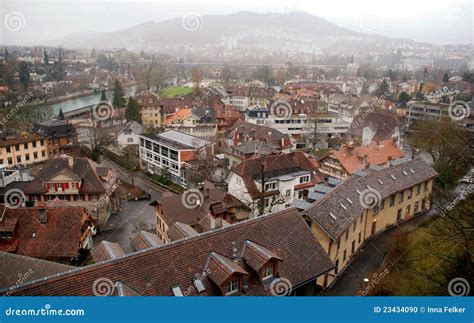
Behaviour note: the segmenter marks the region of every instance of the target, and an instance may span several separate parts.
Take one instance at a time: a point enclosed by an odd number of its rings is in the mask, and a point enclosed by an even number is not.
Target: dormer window
[[[236,293],[240,291],[240,279],[234,279],[229,282],[226,287],[226,295],[231,295]]]
[[[273,264],[269,264],[265,266],[262,271],[262,280],[264,280],[270,278],[274,276],[274,266]]]
[[[265,191],[272,191],[277,189],[277,183],[275,182],[271,182],[273,183],[269,183],[265,184]]]
[[[311,176],[308,175],[300,177],[300,184],[309,182],[310,178],[310,177]]]

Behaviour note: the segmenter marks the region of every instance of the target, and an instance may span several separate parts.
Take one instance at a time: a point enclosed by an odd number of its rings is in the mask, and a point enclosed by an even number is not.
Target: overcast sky
[[[42,40],[48,40],[79,31],[108,31],[132,26],[148,21],[159,21],[179,17],[190,12],[196,12],[203,15],[210,14],[228,14],[243,10],[262,12],[281,12],[297,10],[304,11],[317,15],[337,24],[358,31],[364,31],[360,24],[371,24],[377,27],[371,29],[375,33],[387,36],[409,38],[416,40],[437,43],[473,43],[473,16],[474,8],[473,1],[429,0],[399,0],[395,1],[369,0],[297,0],[293,1],[271,0],[186,0],[182,1],[144,0],[139,1],[75,0],[57,0],[45,1],[41,0],[21,1],[0,0],[0,15],[1,21],[0,44],[40,44]]]

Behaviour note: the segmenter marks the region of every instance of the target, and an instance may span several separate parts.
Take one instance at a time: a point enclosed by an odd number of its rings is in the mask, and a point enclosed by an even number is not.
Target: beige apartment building
[[[39,162],[46,161],[48,158],[48,151],[47,142],[41,135],[24,132],[17,134],[3,134],[3,136],[0,140],[0,164],[1,164],[7,167],[28,165]]]
[[[336,266],[334,270],[317,280],[319,285],[328,287],[347,266],[355,255],[359,252],[360,248],[367,240],[388,228],[410,219],[421,212],[431,209],[431,196],[433,181],[438,173],[421,159],[413,159],[388,168],[367,173],[363,176],[356,176],[352,177],[334,189],[312,207],[306,211],[305,218],[310,223],[313,233]]]
[[[152,127],[157,128],[161,126],[162,118],[162,106],[159,99],[157,95],[156,95],[150,91],[143,91],[135,96],[135,100],[136,100],[140,108],[140,112],[142,124],[145,127]]]

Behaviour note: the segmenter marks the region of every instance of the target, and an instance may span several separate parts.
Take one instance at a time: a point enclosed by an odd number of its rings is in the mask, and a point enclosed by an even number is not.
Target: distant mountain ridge
[[[201,16],[191,13],[180,18],[158,22],[149,21],[129,28],[125,28],[110,32],[88,32],[71,34],[64,37],[47,42],[48,45],[61,46],[68,48],[75,48],[79,47],[145,49],[154,49],[184,46],[196,46],[215,45],[227,41],[237,40],[239,44],[258,45],[275,48],[298,42],[297,44],[316,44],[324,47],[342,40],[346,41],[363,40],[373,43],[379,40],[391,40],[387,37],[357,32],[338,26],[324,19],[305,12],[298,11],[286,13],[257,13],[246,11],[242,11],[228,15],[209,15]]]

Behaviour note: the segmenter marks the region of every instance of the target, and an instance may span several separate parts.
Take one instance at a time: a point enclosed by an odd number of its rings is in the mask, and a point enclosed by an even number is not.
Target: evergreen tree
[[[49,57],[47,52],[45,48],[44,50],[44,64],[47,64],[45,65],[49,64]]]
[[[429,73],[427,67],[425,67],[423,73],[424,80],[428,80],[427,79],[429,75]]]
[[[407,82],[407,78],[406,75],[403,75],[402,81],[405,82]]]
[[[121,82],[117,79],[116,78],[114,86],[112,103],[114,107],[121,108],[125,106],[126,102],[126,101],[124,98],[124,91]]]
[[[448,73],[445,73],[443,77],[443,82],[445,83],[449,82],[449,77]]]
[[[65,120],[65,117],[61,107],[60,108],[58,118],[60,120]]]
[[[384,79],[382,83],[377,92],[377,93],[379,97],[384,96],[389,96],[389,85],[386,79]]]
[[[7,48],[5,48],[4,54],[4,58],[6,62],[7,61],[9,57],[9,52]]]
[[[31,80],[30,79],[30,75],[28,65],[27,63],[22,61],[22,62],[19,63],[18,68],[19,78],[20,82],[23,86],[25,90],[26,91]]]
[[[132,98],[134,97],[129,97],[127,105],[125,112],[125,117],[127,121],[135,121],[140,122],[141,120],[139,108],[138,103]]]
[[[101,101],[107,101],[106,93],[105,89],[103,89],[101,95]]]

